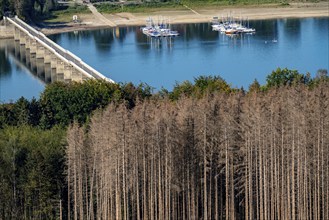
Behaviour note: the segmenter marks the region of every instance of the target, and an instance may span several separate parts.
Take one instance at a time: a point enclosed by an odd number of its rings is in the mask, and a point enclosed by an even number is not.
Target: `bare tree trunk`
[[[253,150],[251,144],[252,143],[249,143],[249,150],[248,169],[249,173],[248,174],[248,179],[249,185],[248,183],[248,188],[249,194],[248,192],[249,197],[248,202],[249,202],[248,207],[249,205],[249,218],[250,220],[254,219],[253,209],[254,207],[253,202],[254,204],[253,199],[253,165],[252,160],[253,162]],[[249,141],[250,142],[250,139]]]
[[[218,220],[219,218],[218,207],[219,209],[218,204],[218,176],[216,176],[215,179],[215,220]]]
[[[263,152],[263,148],[261,142],[261,135],[260,126],[258,129],[258,143],[257,143],[259,147],[259,168],[258,166],[259,172],[259,183],[260,181],[259,188],[260,193],[259,196],[260,212],[259,218],[262,219],[264,219],[264,192],[263,194],[264,188],[264,182],[263,165],[263,156],[264,158]]]
[[[204,114],[204,118],[203,125],[204,125],[203,132],[204,135],[203,140],[203,197],[204,195],[203,202],[203,209],[204,215],[203,219],[206,220],[208,219],[208,214],[207,207],[208,209],[207,202],[207,162],[206,155],[207,137],[207,118],[206,114]]]
[[[67,172],[67,181],[68,193],[67,191],[68,195],[67,206],[68,211],[67,216],[68,214],[68,219],[71,220],[71,199],[70,194],[71,196],[71,190],[70,185],[71,185],[70,181],[71,177],[71,158],[68,156],[67,161],[68,162],[67,167],[68,167],[67,170],[68,174]],[[70,155],[69,154],[69,150],[67,150],[67,155]]]
[[[73,150],[75,150],[74,153],[75,154],[74,157],[74,164],[73,168],[74,176],[74,219],[77,220],[78,218],[78,198],[77,200],[78,195],[76,194],[78,194],[77,189],[77,167],[76,163],[78,162],[76,158],[76,149]]]
[[[135,159],[135,176],[136,198],[136,204],[137,218],[135,219],[140,220],[141,216],[140,212],[141,210],[140,203],[139,186],[139,169],[138,162],[139,164],[138,156],[137,147],[134,149],[136,149],[135,156],[136,156]]]
[[[120,182],[120,176],[119,159],[117,155],[116,164],[117,162],[116,169],[116,188],[115,192],[116,198],[116,219],[120,219],[122,218],[121,213],[121,199]]]
[[[84,207],[83,202],[84,204],[83,197],[83,176],[82,178],[83,174],[82,156],[81,147],[79,150],[79,155],[78,172],[78,192],[79,208],[79,212],[80,216],[79,219],[83,219],[84,217]]]
[[[229,210],[230,210],[229,203],[229,178],[230,180],[229,171],[229,161],[228,148],[227,133],[225,128],[225,137],[224,139],[226,144],[225,149],[225,168],[226,166],[225,175],[225,182],[226,180],[225,186],[226,200],[225,198],[226,203],[225,207],[226,213],[226,220],[228,220],[230,219]]]
[[[235,218],[235,202],[234,197],[235,199],[234,186],[234,166],[233,161],[232,161],[232,165],[230,167],[231,178],[230,183],[231,194],[230,197],[231,201],[229,202],[231,203],[230,206],[230,219],[234,220]],[[234,159],[230,159],[232,160]],[[230,163],[230,160],[229,161]]]

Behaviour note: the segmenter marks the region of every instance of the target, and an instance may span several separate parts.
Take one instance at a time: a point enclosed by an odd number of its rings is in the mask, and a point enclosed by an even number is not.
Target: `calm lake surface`
[[[65,33],[49,36],[52,40],[74,53],[95,69],[117,82],[146,83],[158,90],[162,87],[171,90],[176,82],[191,81],[196,77],[202,75],[219,75],[234,87],[242,87],[247,88],[255,78],[262,84],[266,82],[266,76],[278,67],[284,68],[295,69],[302,73],[310,72],[313,77],[319,69],[329,69],[329,48],[328,44],[329,28],[329,18],[307,18],[303,19],[279,19],[273,20],[251,21],[250,26],[257,29],[255,35],[243,35],[233,38],[223,35],[216,31],[212,31],[210,23],[178,25],[172,25],[172,29],[178,30],[181,36],[174,38],[153,39],[147,37],[140,31],[140,27],[129,27]],[[26,67],[9,47],[12,43],[1,40],[0,45],[0,102],[14,101],[23,96],[27,98],[38,97],[44,88],[44,83]]]

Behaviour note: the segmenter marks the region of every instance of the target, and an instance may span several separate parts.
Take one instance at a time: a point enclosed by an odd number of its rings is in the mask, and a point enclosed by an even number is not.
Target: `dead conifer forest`
[[[273,88],[266,92],[255,92],[209,93],[200,98],[180,97],[176,102],[165,98],[140,100],[133,108],[127,108],[125,104],[111,104],[107,107],[94,113],[88,126],[81,126],[76,123],[72,124],[68,130],[66,151],[68,187],[68,219],[205,219],[283,219],[329,219],[329,95],[328,82],[312,88],[302,85]]]

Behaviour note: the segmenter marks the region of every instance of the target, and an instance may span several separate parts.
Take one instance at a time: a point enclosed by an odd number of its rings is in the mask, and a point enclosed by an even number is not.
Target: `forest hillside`
[[[172,92],[164,89],[154,93],[151,87],[145,84],[135,85],[131,83],[115,84],[92,80],[81,83],[53,83],[47,86],[39,99],[28,100],[22,97],[14,103],[0,104],[0,219],[195,219],[329,219],[329,79],[327,70],[319,70],[315,77],[292,70],[279,68],[267,76],[266,83],[261,86],[256,79],[247,90],[234,88],[219,76],[202,76],[195,78],[193,82],[186,81],[175,84]]]
[[[329,195],[329,95],[328,82],[311,89],[303,85],[274,88],[266,92],[251,92],[246,95],[242,92],[205,94],[202,98],[180,97],[175,103],[167,99],[142,101],[132,109],[127,108],[124,104],[112,105],[94,115],[88,128],[74,124],[68,129],[67,166],[70,218],[79,219],[250,219],[329,219],[328,203]]]

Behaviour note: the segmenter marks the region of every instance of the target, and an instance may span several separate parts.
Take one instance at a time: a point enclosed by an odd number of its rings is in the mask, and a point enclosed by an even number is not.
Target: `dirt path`
[[[108,19],[100,13],[97,10],[95,6],[90,3],[87,6],[94,16],[96,16],[99,20],[100,21],[104,24],[102,25],[107,25],[111,27],[113,27],[118,26],[115,23]]]
[[[194,13],[194,14],[199,15],[200,15],[200,14],[186,5],[183,5],[183,6]]]

